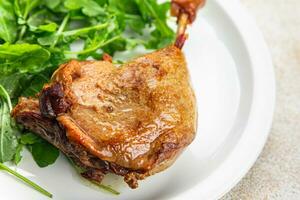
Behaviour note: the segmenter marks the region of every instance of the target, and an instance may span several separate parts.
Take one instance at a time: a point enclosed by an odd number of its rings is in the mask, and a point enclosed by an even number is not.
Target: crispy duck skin
[[[14,109],[12,114],[18,123],[41,136],[57,147],[77,164],[87,170],[83,177],[100,182],[106,173],[114,173],[122,176],[131,188],[137,188],[138,181],[163,170],[169,167],[186,147],[193,141],[196,131],[196,117],[197,119],[195,97],[190,84],[189,75],[183,54],[178,47],[172,45],[165,48],[133,60],[119,67],[114,66],[110,61],[87,61],[81,62],[74,60],[61,66],[54,74],[50,83],[45,86],[39,96],[39,100],[22,98],[19,103]]]
[[[81,145],[70,141],[66,136],[66,130],[54,119],[42,116],[39,107],[39,102],[37,99],[25,98],[20,98],[18,105],[13,109],[12,115],[16,118],[18,123],[23,124],[25,128],[32,131],[40,136],[52,144],[59,149],[78,166],[86,170],[82,175],[82,176],[95,181],[101,182],[105,174],[110,173],[114,173],[118,175],[124,176],[132,171],[131,170],[104,161],[93,155],[88,152],[88,150]]]

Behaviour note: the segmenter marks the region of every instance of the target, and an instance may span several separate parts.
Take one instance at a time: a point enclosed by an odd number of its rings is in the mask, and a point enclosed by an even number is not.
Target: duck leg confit
[[[172,5],[172,13],[179,17],[178,37],[176,44],[135,59],[119,67],[114,66],[108,58],[103,61],[86,61],[82,62],[74,60],[60,66],[54,74],[50,83],[44,86],[37,99],[29,98],[21,98],[11,114],[14,118],[27,129],[39,135],[58,148],[77,165],[86,170],[81,175],[90,180],[101,182],[105,174],[113,173],[124,177],[124,181],[132,188],[138,188],[138,181],[163,170],[170,166],[184,149],[193,141],[196,131],[196,122],[197,118],[195,96],[190,84],[189,75],[184,56],[180,48],[184,45],[186,25],[194,20],[196,9],[202,5],[202,1],[181,0],[173,0]]]

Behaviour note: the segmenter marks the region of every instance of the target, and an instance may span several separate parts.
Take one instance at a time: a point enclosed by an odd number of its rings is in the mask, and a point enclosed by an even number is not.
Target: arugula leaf
[[[35,161],[38,165],[40,167],[45,167],[54,163],[57,159],[59,155],[59,150],[49,143],[43,139],[36,135],[32,133],[27,133],[22,135],[20,139],[20,143],[27,146],[31,153]]]
[[[45,84],[50,81],[49,80],[51,75],[52,70],[47,69],[47,70],[44,71],[33,76],[30,83],[27,86],[22,92],[22,96],[29,97],[33,97],[38,93],[40,92],[44,85]]]
[[[22,155],[21,155],[23,148],[24,145],[19,143],[16,149],[16,152],[13,159],[14,164],[18,165],[20,162],[22,158]]]
[[[16,164],[20,162],[21,158],[21,153],[23,145],[18,143],[18,141],[15,135],[16,130],[13,125],[12,119],[10,117],[10,112],[12,107],[9,96],[3,87],[0,84],[0,130],[1,128],[0,137],[0,170],[3,170],[9,173],[18,178],[36,190],[47,196],[51,198],[53,196],[49,192],[39,186],[25,177],[3,164],[4,162],[9,161],[14,161]]]
[[[158,5],[156,1],[157,0],[135,0],[140,9],[141,13],[145,21],[149,20],[149,21],[154,23],[159,31],[163,33],[163,35],[172,35],[173,32],[171,28],[168,27],[166,20],[167,16],[167,12],[169,8],[170,3],[165,3],[161,5]]]
[[[125,26],[127,26],[134,31],[138,33],[142,34],[143,29],[144,29],[146,24],[141,16],[140,12],[139,7],[135,1],[131,0],[109,0],[109,10],[114,13],[114,15],[118,17],[119,19],[123,20]]]
[[[133,0],[109,0],[109,5],[110,9],[113,9],[118,11],[124,14],[127,14],[140,15],[140,11],[138,6],[136,2]]]
[[[25,74],[19,73],[14,73],[10,75],[0,75],[0,85],[1,85],[5,88],[11,99],[14,99],[19,97],[24,89],[31,81],[32,77],[32,75]]]
[[[37,93],[41,91],[42,87],[49,81],[53,71],[53,69],[49,68],[48,68],[43,71],[39,73],[35,74],[18,73],[14,73],[10,75],[6,76],[1,76],[0,74],[0,85],[1,85],[5,88],[11,99],[16,99],[20,96],[30,97],[34,97]]]
[[[31,145],[31,152],[34,159],[40,168],[41,166],[42,168],[52,164],[56,161],[59,155],[59,150],[52,145],[45,141],[41,141],[43,142],[33,143],[35,144]]]
[[[102,30],[108,27],[109,25],[109,23],[106,23],[102,24],[98,24],[94,26],[92,26],[85,28],[77,29],[63,32],[62,34],[65,38],[68,37],[82,37],[87,36],[89,32],[95,31]]]
[[[3,75],[7,75],[11,74],[15,72],[25,73],[32,72],[30,73],[42,71],[44,68],[43,66],[50,56],[50,52],[47,50],[38,45],[28,44],[3,44],[5,45],[0,45],[0,74]]]
[[[26,34],[27,27],[26,23],[30,12],[38,6],[40,1],[38,0],[14,0],[14,6],[15,12],[18,17],[18,24],[20,24],[19,40],[22,40],[24,35]]]
[[[125,15],[125,20],[128,27],[134,31],[142,35],[143,33],[144,28],[145,30],[145,25],[146,25],[143,20],[142,17],[134,15],[127,15],[129,14]]]
[[[18,146],[18,142],[15,133],[16,133],[16,129],[12,126],[12,121],[10,117],[10,113],[12,109],[12,107],[10,99],[8,94],[4,88],[0,84],[0,132],[0,161],[1,163],[12,160],[16,152],[17,146]]]
[[[19,18],[20,17],[23,18],[25,20],[26,20],[29,14],[33,9],[39,5],[40,1],[38,0],[14,0],[14,4],[15,12]]]
[[[38,142],[41,142],[42,141],[41,138],[34,134],[29,132],[30,133],[23,134],[20,139],[20,143],[24,145],[32,145]]]
[[[43,46],[49,46],[53,44],[55,43],[53,42],[55,42],[57,38],[56,34],[51,34],[49,35],[48,35],[41,37],[37,39],[38,43]]]
[[[106,23],[102,24],[90,27],[91,28],[85,29],[78,29],[81,31],[75,31],[73,35],[78,34],[80,34],[81,38],[87,38],[85,41],[84,48],[83,50],[74,52],[66,51],[65,50],[65,54],[70,55],[78,55],[79,60],[80,59],[85,59],[89,57],[90,56],[92,56],[97,59],[97,58],[101,57],[102,53],[103,52],[96,52],[100,49],[105,49],[105,47],[110,46],[114,44],[119,42],[121,38],[121,34],[119,30],[119,26],[118,21],[114,18],[109,20],[110,24]],[[88,31],[82,31],[80,30],[90,30]],[[67,31],[64,36],[69,36],[67,35],[66,35]],[[121,49],[124,50],[124,48]],[[72,32],[74,31],[69,31]]]
[[[167,13],[170,7],[170,3],[168,2],[164,3],[160,5],[157,4],[156,0],[135,0],[137,3],[141,11],[144,20],[154,24],[156,28],[151,34],[152,38],[149,42],[147,46],[147,48],[158,49],[156,48],[161,48],[172,42],[175,38],[174,31],[168,26],[167,21]]]
[[[94,0],[96,3],[103,7],[104,6],[108,3],[109,0]]]
[[[43,25],[38,26],[38,30],[42,31],[51,32],[55,32],[57,29],[58,25],[56,23],[52,22],[51,23]]]
[[[61,0],[44,0],[47,7],[51,9],[55,9],[58,5],[59,7],[59,5],[61,2]]]
[[[161,32],[157,30],[154,30],[151,34],[151,39],[146,45],[147,48],[152,49],[162,48],[168,45],[173,41],[174,41],[174,37],[172,36],[163,36]],[[159,38],[161,39],[158,39]]]
[[[8,0],[0,0],[0,39],[3,39],[5,42],[12,43],[15,41],[17,34],[17,26],[12,3]]]
[[[82,9],[82,12],[86,15],[90,17],[92,17],[100,15],[105,15],[106,13],[103,7],[102,8],[99,4],[92,0],[66,0],[64,4],[67,9],[71,10],[75,10]]]
[[[58,17],[56,16],[51,12],[45,9],[41,10],[39,10],[31,15],[30,16],[27,21],[27,25],[28,25],[30,31],[38,33],[44,31],[50,32],[54,32],[56,31],[58,26],[57,23]]]

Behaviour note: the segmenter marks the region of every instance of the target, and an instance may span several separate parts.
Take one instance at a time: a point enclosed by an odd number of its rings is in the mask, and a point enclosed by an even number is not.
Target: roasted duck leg
[[[45,86],[39,95],[38,99],[22,98],[12,112],[12,116],[27,129],[39,135],[61,150],[68,157],[85,170],[81,176],[94,181],[100,182],[106,173],[113,173],[124,177],[124,181],[132,188],[138,187],[138,181],[163,170],[170,166],[187,146],[193,141],[196,132],[197,118],[195,96],[190,84],[189,75],[183,53],[176,44],[133,60],[119,67],[114,66],[108,58],[103,61],[87,61],[81,62],[74,60],[61,66],[53,75],[51,82]]]

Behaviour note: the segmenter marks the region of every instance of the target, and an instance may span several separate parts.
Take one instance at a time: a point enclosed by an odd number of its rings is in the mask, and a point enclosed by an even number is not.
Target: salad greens
[[[27,73],[32,72],[30,73],[38,72],[40,69],[50,57],[50,52],[38,45],[25,43],[23,44],[14,44],[12,45],[7,43],[0,46],[0,72],[1,76],[9,75],[14,73],[17,72],[23,73]]]
[[[27,146],[38,166],[43,167],[53,164],[59,155],[59,151],[49,143],[31,133],[27,133],[23,128],[16,125],[10,114],[12,106],[16,104],[20,96],[30,97],[35,96],[50,79],[51,75],[59,65],[71,59],[85,60],[90,59],[101,59],[105,52],[113,56],[117,52],[127,51],[141,45],[148,49],[158,49],[171,43],[175,36],[174,32],[167,23],[170,2],[160,4],[155,0],[0,0],[0,130],[0,168],[20,178],[35,188],[48,196],[46,192],[31,182],[3,165],[4,162],[11,161],[17,164],[22,160],[22,148]]]
[[[13,4],[10,1],[6,0],[0,0],[0,38],[2,38],[5,42],[12,43],[15,41],[17,32],[17,24],[14,12]]]
[[[32,154],[33,157],[39,167],[45,167],[54,163],[58,157],[59,156],[59,152],[57,148],[47,142],[36,135],[32,133],[26,133],[21,136],[19,141],[21,145],[27,145],[27,147]]]
[[[53,71],[61,64],[71,59],[77,59],[81,60],[90,59],[101,59],[105,52],[113,56],[116,52],[130,50],[138,45],[142,45],[146,48],[151,49],[155,49],[163,47],[172,42],[175,36],[174,31],[167,25],[168,11],[171,2],[160,4],[155,0],[0,0],[0,82],[5,88],[15,104],[17,98],[22,95],[31,96],[38,91],[44,83],[48,82]],[[30,92],[24,92],[27,88],[27,85],[31,85]],[[79,44],[83,47],[74,49],[74,44]],[[36,84],[38,79],[40,84]],[[43,76],[35,77],[40,74]]]
[[[0,84],[0,126],[1,130],[0,135],[0,170],[3,170],[13,175],[26,183],[35,189],[48,197],[52,197],[52,195],[48,192],[39,186],[20,174],[3,164],[4,162],[11,161],[19,162],[21,158],[20,155],[20,147],[21,147],[18,143],[17,136],[18,130],[13,120],[10,116],[10,113],[12,109],[12,105],[8,94],[4,88]]]
[[[12,109],[12,107],[10,99],[7,93],[4,88],[0,85],[0,126],[1,130],[0,135],[0,161],[1,163],[5,162],[10,161],[14,158],[18,144],[18,141],[15,133],[16,129],[10,116],[10,113]]]

